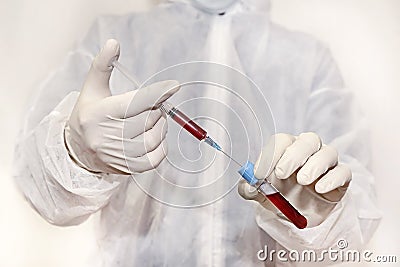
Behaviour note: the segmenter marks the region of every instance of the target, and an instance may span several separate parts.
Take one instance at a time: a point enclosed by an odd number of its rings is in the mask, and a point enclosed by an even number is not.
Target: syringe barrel
[[[167,114],[172,119],[180,125],[187,131],[192,135],[199,140],[204,140],[207,136],[207,132],[182,112],[168,103],[163,103],[163,108]]]

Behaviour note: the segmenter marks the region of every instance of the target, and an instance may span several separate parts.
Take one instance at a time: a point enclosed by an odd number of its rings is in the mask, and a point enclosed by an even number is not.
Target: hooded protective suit
[[[222,16],[205,12],[185,2],[167,2],[145,13],[136,13],[123,16],[105,16],[98,19],[78,48],[69,54],[65,64],[44,82],[27,115],[16,149],[15,166],[15,178],[20,188],[33,207],[49,222],[58,225],[75,225],[84,221],[93,213],[100,211],[99,260],[103,266],[242,266],[279,265],[283,262],[260,262],[256,253],[266,245],[271,249],[324,249],[335,246],[338,238],[345,238],[352,248],[369,241],[379,221],[379,213],[376,209],[373,188],[373,177],[365,168],[367,154],[363,122],[353,109],[351,94],[344,87],[340,73],[328,50],[321,43],[302,33],[288,31],[270,22],[267,1],[238,1]],[[235,67],[253,80],[269,102],[275,121],[276,132],[296,134],[309,131],[317,132],[324,141],[338,148],[341,161],[349,165],[353,173],[353,180],[345,196],[324,222],[317,226],[301,230],[279,217],[270,215],[257,203],[243,200],[234,189],[216,202],[192,209],[184,209],[165,204],[147,195],[144,190],[158,186],[157,179],[163,168],[135,176],[136,184],[127,176],[93,174],[77,166],[70,158],[64,144],[63,131],[91,63],[105,41],[110,38],[117,39],[121,45],[120,61],[143,81],[164,68],[188,61],[213,61]],[[114,72],[111,82],[112,94],[118,94],[130,90],[131,84],[123,77]],[[184,110],[198,115],[217,110],[199,105],[192,105]],[[227,187],[237,182],[238,176],[234,167],[222,176],[232,178]],[[254,161],[261,143],[254,143],[249,155]],[[230,99],[209,89],[207,93],[228,103]],[[196,173],[199,183],[206,183],[214,178]],[[187,144],[182,154],[193,151],[193,141],[181,141]],[[181,94],[187,99],[199,97],[199,92]],[[212,169],[217,170],[225,163],[217,158]],[[194,193],[187,203],[198,203]],[[174,149],[169,149],[169,157],[174,160]],[[182,174],[178,174],[176,184],[182,183]],[[157,194],[174,195],[174,192],[162,192]],[[212,133],[214,125],[210,124],[207,129]],[[196,184],[190,180],[185,186]],[[167,77],[178,81],[180,77]]]

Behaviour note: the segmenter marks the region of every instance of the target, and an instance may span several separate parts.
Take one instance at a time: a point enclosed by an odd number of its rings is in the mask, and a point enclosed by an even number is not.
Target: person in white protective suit
[[[15,178],[22,192],[38,213],[52,224],[66,226],[82,223],[92,214],[100,211],[99,266],[275,266],[301,263],[259,260],[256,253],[266,245],[271,249],[321,250],[336,247],[337,239],[345,239],[351,248],[357,248],[369,240],[378,224],[380,216],[375,203],[373,177],[365,167],[368,152],[364,124],[354,110],[351,96],[328,49],[308,35],[283,29],[269,20],[269,2],[251,0],[197,1],[167,1],[147,12],[116,16],[103,16],[96,21],[78,48],[69,54],[65,64],[44,82],[29,111],[18,141],[15,158]],[[166,150],[168,138],[166,118],[157,107],[166,100],[172,101],[187,93],[179,85],[179,77],[169,77],[170,81],[160,81],[131,92],[131,84],[113,69],[110,63],[117,58],[142,81],[169,66],[190,61],[211,61],[234,67],[247,75],[259,86],[269,103],[275,120],[276,134],[263,147],[254,168],[257,179],[268,179],[309,219],[307,228],[300,230],[280,215],[274,207],[243,182],[218,201],[192,209],[182,209],[157,201],[130,179],[130,173],[139,181],[157,181],[159,173],[169,173],[166,157],[175,157],[173,149]],[[217,159],[211,169],[215,171],[221,169],[225,159]],[[193,106],[192,114],[202,115],[208,108]],[[239,178],[236,167],[224,176]],[[191,151],[194,143],[187,143],[187,151]],[[211,126],[207,128],[210,133],[216,133]],[[177,126],[169,124],[169,130]],[[177,180],[183,175],[177,172]]]

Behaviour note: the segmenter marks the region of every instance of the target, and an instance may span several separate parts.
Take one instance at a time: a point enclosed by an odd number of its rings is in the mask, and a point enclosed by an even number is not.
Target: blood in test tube
[[[282,196],[279,192],[277,192],[266,196],[290,221],[298,228],[301,229],[305,228],[307,225],[307,219],[302,215],[288,202],[286,198]]]
[[[207,132],[187,116],[179,110],[174,107],[168,113],[171,118],[185,129],[195,137],[199,140],[204,140],[207,136]]]
[[[275,187],[266,180],[262,181],[257,179],[254,174],[254,164],[248,160],[238,171],[243,178],[252,186],[253,186],[275,206],[279,210],[297,227],[301,230],[307,226],[307,219],[294,207],[290,203]]]

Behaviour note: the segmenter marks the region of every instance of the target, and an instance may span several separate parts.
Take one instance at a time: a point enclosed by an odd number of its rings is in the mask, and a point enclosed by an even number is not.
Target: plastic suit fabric
[[[308,35],[287,30],[271,22],[268,13],[268,4],[263,3],[261,8],[257,6],[259,1],[240,1],[223,16],[208,14],[184,2],[167,2],[145,13],[135,13],[122,16],[105,16],[98,19],[78,48],[69,54],[64,64],[44,82],[32,103],[23,125],[16,149],[15,162],[15,179],[26,198],[43,218],[56,225],[75,225],[84,221],[93,213],[100,212],[99,255],[97,264],[107,266],[248,266],[279,265],[284,263],[260,262],[256,253],[266,245],[272,249],[324,249],[335,246],[337,239],[345,238],[354,248],[368,241],[378,224],[380,215],[376,207],[374,192],[374,179],[365,167],[368,153],[364,121],[355,110],[350,92],[345,89],[340,73],[328,49]],[[297,134],[314,130],[324,142],[338,148],[341,162],[349,164],[353,173],[353,180],[345,197],[322,224],[300,231],[283,219],[267,212],[255,202],[243,200],[234,189],[222,199],[206,206],[192,209],[181,209],[160,203],[147,195],[126,176],[92,174],[79,167],[70,159],[64,144],[63,129],[76,100],[92,60],[108,38],[116,38],[121,44],[120,61],[142,80],[169,66],[187,61],[208,60],[234,66],[243,72],[259,85],[270,104],[275,120],[276,132]],[[112,93],[117,94],[130,90],[131,84],[114,72],[111,83]],[[152,177],[152,171],[144,175]]]

